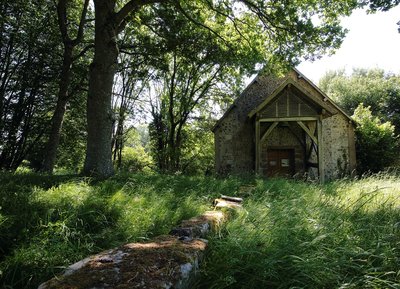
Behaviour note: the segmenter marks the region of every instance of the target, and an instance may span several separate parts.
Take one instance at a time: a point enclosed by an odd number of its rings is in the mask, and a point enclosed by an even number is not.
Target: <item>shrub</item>
[[[122,160],[120,169],[124,171],[133,172],[138,172],[146,170],[150,170],[153,164],[151,156],[148,154],[142,146],[138,146],[136,147],[124,147],[123,151],[122,152]]]
[[[378,117],[372,115],[370,107],[365,107],[361,103],[356,109],[353,116],[354,119],[358,124],[356,128],[356,134],[357,138],[356,145],[358,165],[358,169],[359,173],[372,172],[378,172],[383,170],[387,167],[394,164],[395,159],[397,152],[397,137],[394,133],[395,127],[389,122],[381,122]]]

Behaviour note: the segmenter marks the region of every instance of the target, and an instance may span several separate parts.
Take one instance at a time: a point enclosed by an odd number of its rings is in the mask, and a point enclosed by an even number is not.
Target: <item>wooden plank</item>
[[[291,121],[295,122],[300,121],[314,121],[318,120],[318,117],[279,117],[275,118],[260,118],[259,121],[262,122],[272,122],[279,121],[277,122],[287,121]]]
[[[317,121],[313,121],[311,122],[307,122],[306,124],[310,131],[312,135],[315,135],[316,129]]]
[[[320,182],[323,183],[325,182],[325,172],[324,167],[325,169],[325,164],[323,156],[324,150],[324,145],[322,139],[322,123],[321,119],[319,119],[317,124],[317,128],[318,148],[318,165]]]
[[[289,117],[290,115],[290,110],[289,97],[289,93],[290,85],[289,83],[288,88],[286,91],[286,106],[287,104],[286,111],[286,116]]]
[[[256,117],[255,124],[255,152],[256,156],[255,169],[255,173],[257,174],[259,173],[260,165],[260,123],[258,119]]]
[[[313,95],[313,93],[309,92],[306,88],[301,85],[300,84],[293,81],[292,83],[294,88],[295,88],[302,93],[307,97],[313,102],[319,106],[323,109],[324,109],[332,115],[338,112],[337,111],[335,108],[329,106],[326,102],[322,100],[318,97]]]
[[[319,145],[319,141],[315,136],[303,122],[299,121],[296,122],[299,124],[299,125],[316,144]]]
[[[309,160],[310,160],[312,153],[313,149],[317,155],[318,153],[318,152],[316,148],[315,147],[315,143],[313,142],[311,142],[309,149],[308,147],[308,152],[306,156],[306,159]]]
[[[286,86],[291,85],[315,104],[321,108],[327,110],[325,111],[331,115],[336,114],[337,112],[336,106],[331,107],[324,101],[310,92],[304,87],[289,77],[282,83],[268,96],[266,98],[263,102],[251,111],[248,115],[249,118],[253,117],[257,113],[259,112],[277,96],[280,92],[284,90]],[[332,102],[328,102],[332,104]]]
[[[225,195],[221,195],[221,199],[222,199],[234,202],[241,203],[243,202],[243,198],[238,197],[234,197]]]
[[[261,139],[261,143],[264,142],[267,137],[271,134],[273,130],[273,129],[280,123],[276,121],[277,122],[272,123],[271,125],[264,134]]]

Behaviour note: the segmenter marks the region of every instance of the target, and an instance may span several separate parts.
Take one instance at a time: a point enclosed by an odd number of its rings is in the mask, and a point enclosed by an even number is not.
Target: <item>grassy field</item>
[[[383,174],[359,180],[345,180],[329,183],[323,186],[295,181],[232,177],[225,179],[205,177],[171,176],[153,174],[119,175],[105,181],[97,182],[75,176],[46,176],[30,174],[0,174],[0,288],[33,288],[62,270],[68,265],[89,255],[128,242],[145,240],[159,234],[167,233],[171,227],[181,220],[198,214],[208,209],[212,200],[221,194],[238,195],[245,198],[245,210],[217,234],[210,237],[210,250],[203,263],[195,288],[400,288],[400,178]],[[240,190],[244,186],[252,186],[247,190]]]

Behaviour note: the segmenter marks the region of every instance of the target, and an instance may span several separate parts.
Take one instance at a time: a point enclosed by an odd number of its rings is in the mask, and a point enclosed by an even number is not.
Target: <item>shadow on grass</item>
[[[400,281],[398,266],[400,258],[400,221],[399,198],[387,199],[381,190],[369,195],[361,193],[349,199],[342,184],[328,184],[329,190],[325,186],[313,185],[283,180],[271,180],[258,182],[256,194],[246,201],[245,206],[247,212],[227,225],[222,238],[216,236],[210,240],[210,252],[205,261],[201,275],[195,288],[373,288],[397,288]],[[332,192],[335,187],[340,188],[341,192]],[[356,184],[350,182],[347,186]],[[399,194],[394,190],[393,195]]]
[[[181,220],[194,216],[210,208],[212,197],[236,191],[241,182],[234,178],[225,181],[217,180],[213,178],[141,174],[135,175],[119,175],[102,181],[80,177],[75,175],[63,176],[49,176],[33,174],[14,175],[1,173],[0,178],[2,185],[0,191],[0,213],[2,217],[0,225],[0,245],[2,258],[0,262],[0,288],[37,288],[38,284],[57,274],[67,266],[89,255],[124,243],[149,239],[155,235],[168,233],[171,228]]]

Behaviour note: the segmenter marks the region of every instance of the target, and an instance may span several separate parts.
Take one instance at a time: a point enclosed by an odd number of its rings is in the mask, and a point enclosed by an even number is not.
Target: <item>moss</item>
[[[112,250],[104,252],[90,258],[85,265],[69,275],[64,275],[59,278],[55,278],[46,283],[45,289],[55,288],[62,289],[84,289],[96,287],[107,288],[167,288],[171,284],[178,282],[182,275],[181,266],[188,263],[194,264],[201,253],[206,247],[206,242],[196,239],[186,242],[179,241],[175,237],[163,235],[158,237],[151,242],[143,243],[130,243]]]

